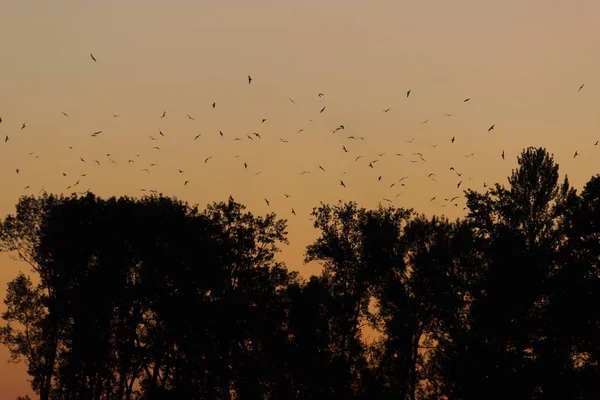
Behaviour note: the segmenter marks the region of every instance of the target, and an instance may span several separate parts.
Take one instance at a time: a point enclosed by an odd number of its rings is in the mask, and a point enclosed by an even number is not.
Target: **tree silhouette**
[[[14,213],[0,222],[0,248],[29,264],[31,276],[21,272],[8,285],[0,341],[9,348],[12,361],[25,361],[33,390],[43,399],[408,399],[590,399],[600,397],[600,312],[595,304],[600,297],[600,176],[593,176],[579,195],[566,179],[559,183],[558,165],[544,148],[524,149],[506,185],[496,184],[483,193],[466,190],[468,215],[454,221],[395,207],[361,208],[355,203],[322,204],[312,211],[319,236],[306,250],[306,261],[318,261],[323,267],[322,273],[304,280],[275,259],[280,246],[287,244],[286,222],[271,214],[256,217],[231,198],[202,209],[162,195],[102,199],[92,195],[21,197]]]

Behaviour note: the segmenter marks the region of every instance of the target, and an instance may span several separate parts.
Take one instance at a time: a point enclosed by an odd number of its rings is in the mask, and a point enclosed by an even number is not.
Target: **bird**
[[[290,198],[292,196],[289,194],[284,193],[284,195],[286,198]]]
[[[291,103],[296,104],[294,100],[290,98],[287,99],[291,102]]]
[[[414,138],[409,141],[406,141],[406,143],[411,143],[416,139]]]
[[[21,129],[22,131],[25,127],[26,129],[26,123],[23,123]]]
[[[224,133],[223,132],[219,130],[219,133],[222,138],[224,135]]]
[[[451,143],[454,143],[455,139],[454,135],[451,139]]]
[[[68,118],[70,118],[68,114],[64,112],[61,112],[62,114]]]
[[[265,198],[266,199],[264,199],[268,207],[269,205],[270,207],[270,203],[269,200]]]
[[[161,130],[159,130],[159,132],[160,136],[165,137],[165,136]]]
[[[266,117],[265,119],[264,117],[261,121],[261,123],[263,123],[267,121]]]
[[[388,108],[381,111],[388,113],[386,112],[388,112],[392,109]]]
[[[599,141],[597,141],[593,144],[596,146],[598,145]]]
[[[410,95],[411,93],[411,90],[408,90],[406,94],[407,99]]]
[[[159,147],[155,146],[151,148],[161,151],[159,150],[161,150]]]
[[[471,100],[471,98],[467,98],[462,102],[467,102]]]
[[[93,54],[91,52],[90,55],[91,59],[95,62],[97,62],[97,61]]]
[[[344,187],[345,189],[346,186],[344,182],[343,181],[342,179],[340,182],[340,185]]]
[[[327,107],[323,107],[320,111],[320,113],[323,113],[326,108]]]
[[[184,183],[184,187],[185,185],[186,187],[189,182],[187,179]]]
[[[321,165],[317,165],[319,166],[317,167],[323,171],[325,171],[325,170]]]
[[[460,181],[457,185],[457,189],[461,187],[460,186],[462,183],[462,181]]]
[[[195,119],[188,114],[188,116],[187,114],[188,119],[195,121]]]
[[[585,85],[586,84],[583,84],[579,87],[578,92],[582,90]]]
[[[208,157],[207,157],[204,162],[207,163],[210,158],[211,160],[212,156]]]
[[[291,211],[293,215],[297,215],[294,209],[292,207]]]
[[[488,132],[489,132],[495,128],[495,125],[491,125],[488,130]]]
[[[322,97],[325,95],[322,93],[318,93],[318,97]]]
[[[7,136],[6,134],[4,142],[6,142],[4,143],[8,142],[9,138],[8,134]]]
[[[194,137],[194,140],[196,140],[200,137],[201,137],[202,134],[201,133],[197,135]]]
[[[248,76],[248,83],[251,84],[252,80],[252,78],[249,74]]]
[[[573,157],[574,158],[576,158],[578,156],[578,152],[576,150]]]
[[[160,118],[164,118],[166,115],[166,111],[164,111]]]
[[[505,153],[503,150],[501,155],[503,160],[505,159]]]
[[[212,107],[213,109],[216,108],[216,102],[213,102]]]

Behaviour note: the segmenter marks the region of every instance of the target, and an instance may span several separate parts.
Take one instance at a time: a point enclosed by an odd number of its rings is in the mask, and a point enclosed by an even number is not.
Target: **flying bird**
[[[501,155],[503,160],[505,159],[505,153],[503,150]]]
[[[26,123],[23,123],[21,129],[22,131],[25,127],[26,129]]]
[[[318,97],[322,97],[325,95],[322,93],[318,93]]]
[[[207,157],[204,162],[207,163],[210,158],[211,160],[212,156],[208,157]]]
[[[488,132],[489,132],[495,128],[495,125],[491,125],[488,130]]]
[[[252,78],[249,74],[248,76],[248,83],[251,84],[252,80]]]
[[[327,107],[323,107],[320,111],[320,113],[323,113],[326,108]]]
[[[90,52],[90,56],[94,62],[98,62],[97,61],[93,54],[91,53]]]
[[[213,109],[216,108],[216,102],[213,102],[212,107]]]
[[[392,109],[388,108],[381,111],[388,113],[386,112],[388,112]]]
[[[70,118],[68,114],[64,112],[61,112],[62,114],[68,118]]]
[[[164,118],[166,116],[166,112],[165,110],[160,118]]]
[[[406,94],[407,99],[410,95],[411,93],[411,90],[408,90]]]
[[[462,102],[467,102],[471,100],[471,98],[467,98]]]
[[[578,92],[582,90],[585,85],[586,84],[583,84],[579,87]]]
[[[454,135],[451,139],[451,143],[454,143],[455,139]]]
[[[344,187],[345,189],[346,186],[343,181],[342,179],[340,182],[340,185]]]
[[[574,158],[576,158],[578,156],[578,152],[576,150],[573,157]]]
[[[195,121],[195,119],[188,114],[187,117],[191,120]]]
[[[269,203],[268,199],[264,198],[266,199],[264,199],[268,207],[269,205],[270,207],[270,201]]]

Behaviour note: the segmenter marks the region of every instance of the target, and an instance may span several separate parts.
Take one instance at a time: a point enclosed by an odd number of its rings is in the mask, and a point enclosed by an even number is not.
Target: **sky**
[[[529,146],[545,146],[579,190],[600,167],[600,112],[600,54],[598,50],[600,3],[596,0],[453,0],[351,0],[93,1],[40,1],[0,0],[0,218],[12,213],[19,196],[47,191],[55,193],[90,190],[100,196],[140,196],[152,189],[201,206],[233,196],[255,214],[273,212],[288,220],[289,244],[280,256],[290,268],[307,276],[320,272],[319,264],[303,265],[304,248],[319,235],[308,218],[320,202],[354,201],[367,208],[390,204],[453,219],[464,215],[463,189],[485,190],[483,183],[506,182],[522,149]],[[31,394],[24,365],[7,364],[8,350],[0,347],[0,399]],[[1,254],[0,259],[0,294],[20,270],[29,273],[27,266]],[[459,196],[456,207],[443,199]]]

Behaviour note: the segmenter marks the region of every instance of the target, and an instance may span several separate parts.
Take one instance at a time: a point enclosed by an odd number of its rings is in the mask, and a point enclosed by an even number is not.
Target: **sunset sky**
[[[152,189],[203,206],[210,202],[226,200],[229,195],[259,215],[272,211],[288,220],[290,244],[281,255],[290,268],[306,275],[319,272],[318,266],[302,264],[304,248],[317,236],[308,215],[320,203],[355,200],[363,207],[374,207],[385,198],[393,200],[393,205],[454,218],[463,214],[462,189],[484,190],[483,183],[505,182],[523,147],[546,146],[577,189],[599,170],[600,106],[600,3],[596,0],[515,0],[493,1],[469,0],[342,0],[102,1],[44,1],[0,0],[0,18],[0,218],[12,212],[19,196],[38,192],[71,193],[66,187],[80,180],[76,192],[88,189],[101,196],[142,195],[141,189]],[[8,352],[3,346],[0,350],[0,399],[31,393],[23,365],[7,364]],[[28,271],[27,266],[0,255],[0,294],[19,270]],[[462,195],[455,208],[443,200]],[[342,124],[346,129],[331,132]]]

